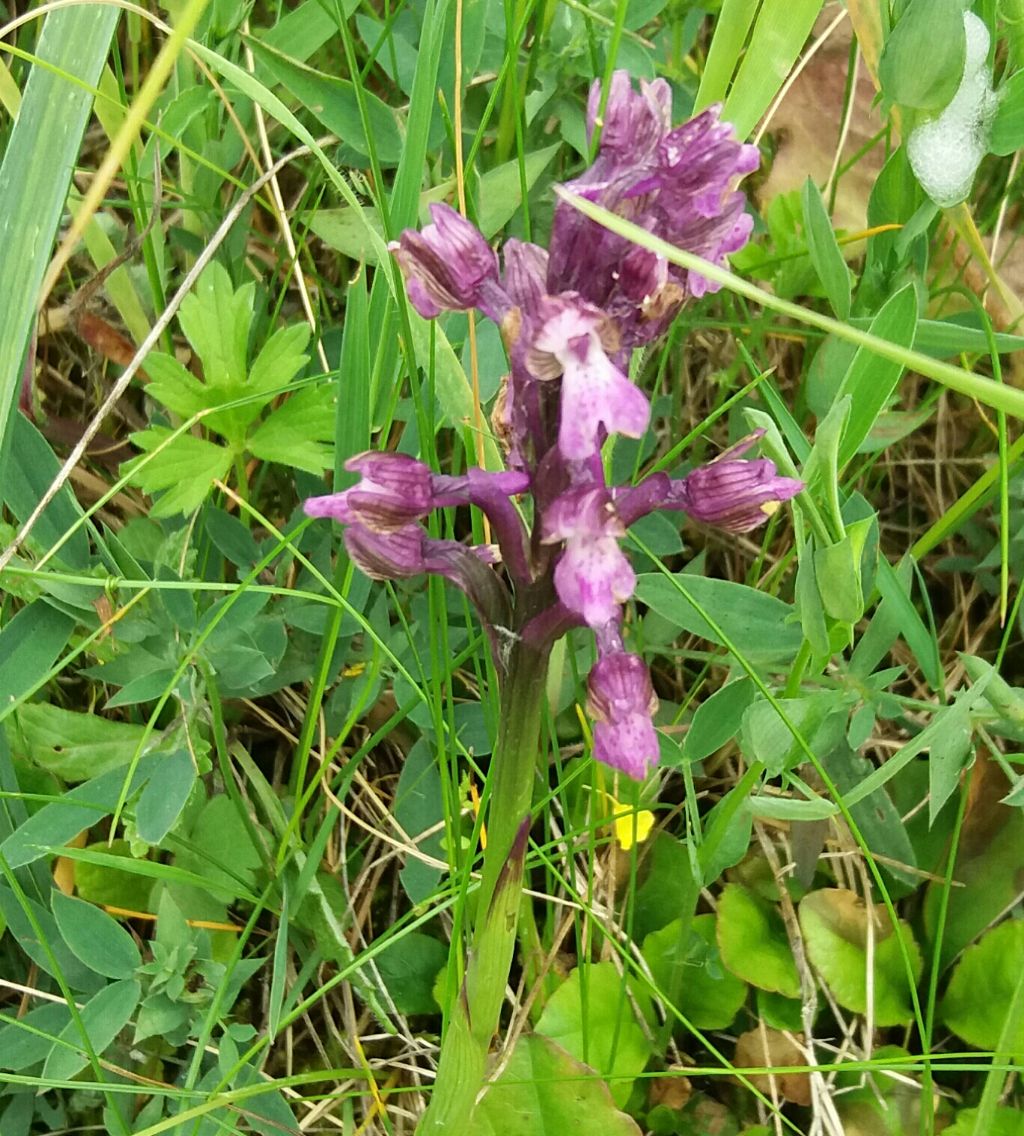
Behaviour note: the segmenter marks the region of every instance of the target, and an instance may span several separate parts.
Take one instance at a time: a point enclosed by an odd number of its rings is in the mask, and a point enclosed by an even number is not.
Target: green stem
[[[517,922],[522,896],[522,874],[537,758],[547,669],[546,655],[518,640],[512,650],[501,698],[501,719],[493,759],[493,782],[489,798],[487,838],[473,934],[462,989],[452,1002],[442,1043],[438,1071],[430,1104],[417,1129],[418,1135],[467,1133],[473,1109],[484,1082],[491,1039],[496,1032],[515,947]]]

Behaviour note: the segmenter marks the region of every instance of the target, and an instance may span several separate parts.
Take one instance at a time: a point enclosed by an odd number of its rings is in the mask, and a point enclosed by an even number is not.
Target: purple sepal
[[[736,457],[751,448],[764,431],[758,431],[742,440],[708,464],[697,468],[681,479],[673,480],[664,507],[682,509],[693,519],[735,533],[744,533],[754,529],[769,519],[781,502],[791,499],[805,487],[801,481],[778,475],[774,463],[768,459],[743,460]]]
[[[658,704],[647,667],[637,655],[618,650],[604,655],[592,668],[588,681],[588,710],[594,721],[594,756],[600,761],[617,769],[638,780],[642,780],[659,758],[659,745],[652,718]]]
[[[430,319],[447,310],[466,310],[477,307],[499,320],[504,304],[498,278],[498,262],[496,254],[475,226],[445,203],[435,203],[429,206],[433,222],[420,231],[409,229],[403,231],[399,240],[389,245],[405,276],[409,299],[422,317]]]
[[[455,541],[432,539],[420,525],[414,524],[386,533],[376,532],[359,523],[346,525],[344,536],[347,551],[354,564],[369,578],[381,580],[408,578],[425,573],[442,575],[463,590],[476,607],[489,633],[497,626],[507,627],[511,619],[508,593],[491,567],[499,558],[491,546],[468,547]]]
[[[530,484],[530,475],[520,472],[488,472],[472,467],[462,476],[435,475],[423,462],[404,454],[371,451],[353,457],[345,463],[345,468],[361,475],[360,483],[342,492],[308,499],[303,506],[308,516],[326,517],[347,525],[356,523],[372,532],[384,534],[397,532],[425,517],[434,509],[470,503],[482,509],[491,520],[510,569],[518,579],[529,579],[523,527],[508,497],[526,491]]]
[[[554,569],[555,588],[561,602],[591,627],[599,627],[621,619],[620,605],[632,595],[635,585],[635,574],[618,541],[626,534],[606,488],[600,487],[567,490],[552,503],[544,518],[544,543],[565,542],[565,548]]]
[[[414,577],[426,571],[424,551],[425,531],[416,523],[386,532],[374,531],[359,522],[347,524],[344,533],[344,541],[350,558],[363,573],[372,579],[382,580]]]
[[[345,468],[362,476],[357,485],[338,493],[308,499],[303,507],[307,515],[314,517],[327,517],[343,524],[358,523],[377,533],[393,532],[413,523],[430,513],[438,504],[434,486],[434,475],[427,465],[410,456],[397,453],[371,451],[360,454],[346,461]]]
[[[611,328],[601,311],[568,297],[547,298],[542,309],[543,319],[533,337],[528,355],[528,364],[532,373],[542,380],[562,375],[561,406],[558,440],[559,449],[567,461],[582,461],[599,453],[603,430],[636,438],[643,436],[650,418],[650,408],[646,395],[616,367],[606,350],[602,335],[611,336]]]

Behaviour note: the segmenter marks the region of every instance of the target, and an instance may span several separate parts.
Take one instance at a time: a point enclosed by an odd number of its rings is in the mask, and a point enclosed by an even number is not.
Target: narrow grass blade
[[[0,306],[0,454],[17,395],[26,348],[35,317],[37,300],[89,115],[93,96],[119,16],[118,7],[88,6],[63,8],[48,15],[39,37],[38,54],[41,63],[33,67],[0,171],[0,260],[5,272],[5,303]]]
[[[758,15],[747,51],[725,103],[723,117],[734,124],[740,137],[746,137],[764,113],[786,79],[809,35],[822,5],[822,0],[765,0]]]
[[[724,0],[720,16],[716,22],[714,33],[695,102],[694,114],[714,103],[724,100],[749,30],[761,0]]]

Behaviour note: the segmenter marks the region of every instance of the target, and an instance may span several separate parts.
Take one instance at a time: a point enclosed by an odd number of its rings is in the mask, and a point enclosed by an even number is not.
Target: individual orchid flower
[[[591,627],[601,627],[620,618],[621,606],[632,595],[636,581],[635,574],[619,543],[626,531],[617,515],[610,495],[604,486],[569,490],[553,502],[545,514],[543,540],[548,543],[564,542],[564,550],[554,569],[554,586],[561,602]]]
[[[641,781],[658,761],[659,747],[652,717],[658,705],[647,666],[639,656],[619,650],[604,655],[592,668],[588,681],[588,710],[594,720],[594,754],[595,758]]]

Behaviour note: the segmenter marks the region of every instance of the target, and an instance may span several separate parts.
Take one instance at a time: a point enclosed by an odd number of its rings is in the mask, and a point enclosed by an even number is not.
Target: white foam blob
[[[964,14],[966,49],[964,74],[956,93],[945,109],[935,118],[918,126],[908,139],[908,156],[915,175],[930,198],[941,207],[953,206],[968,197],[977,169],[988,148],[988,136],[997,107],[997,100],[986,65],[990,39],[986,24],[971,11]]]

